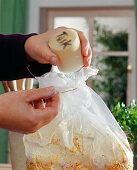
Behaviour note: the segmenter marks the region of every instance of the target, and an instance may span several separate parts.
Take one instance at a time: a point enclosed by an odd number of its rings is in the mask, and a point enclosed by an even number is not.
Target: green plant
[[[130,105],[129,106],[125,106],[122,102],[122,104],[118,103],[112,110],[112,112],[114,116],[118,122],[120,126],[127,135],[128,140],[130,144],[134,144],[135,149],[137,149],[137,103],[136,105],[135,101],[132,101]],[[137,157],[137,155],[135,152],[135,156]]]
[[[127,79],[127,57],[111,56],[102,57],[104,56],[97,56],[99,57],[94,58],[95,63],[95,67],[99,69],[99,73],[98,74],[93,81],[93,88],[103,99],[107,105],[110,109],[114,107],[118,102],[122,102],[126,103],[126,99]],[[96,23],[95,24],[96,28],[95,41],[95,46],[102,45],[102,50],[109,51],[127,51],[128,41],[128,34],[126,31],[122,31],[114,33],[113,31],[103,26],[101,26]]]
[[[128,47],[128,33],[125,31],[114,32],[105,26],[103,26],[99,25],[96,21],[95,25],[96,33],[96,37],[95,39],[96,43],[102,44],[107,50],[108,51],[127,51]]]

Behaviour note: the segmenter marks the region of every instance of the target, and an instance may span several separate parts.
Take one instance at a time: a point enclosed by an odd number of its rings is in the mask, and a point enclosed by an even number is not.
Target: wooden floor
[[[12,170],[11,164],[0,164],[0,170]]]

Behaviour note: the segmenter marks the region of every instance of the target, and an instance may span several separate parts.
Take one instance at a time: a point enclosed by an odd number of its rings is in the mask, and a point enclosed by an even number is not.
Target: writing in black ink
[[[63,46],[63,49],[67,47],[69,45],[71,45],[71,42],[70,44],[71,40],[67,40],[65,37],[69,35],[64,31],[59,35],[57,37],[57,41],[61,44],[59,45]]]

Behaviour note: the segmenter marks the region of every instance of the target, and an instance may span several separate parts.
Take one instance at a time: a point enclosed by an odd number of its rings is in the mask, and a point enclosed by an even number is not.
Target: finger
[[[44,104],[42,99],[38,99],[40,100],[34,101],[34,108],[37,109],[44,109]]]
[[[46,102],[46,107],[51,107],[52,100],[51,99],[47,99]]]
[[[81,49],[82,53],[83,56],[87,56],[88,55],[88,51],[90,47],[89,43],[84,33],[78,30],[74,29],[76,31],[77,31],[80,41],[81,45]]]
[[[59,94],[60,93],[56,93],[52,98],[46,100],[46,107],[58,107],[59,99],[60,101]]]
[[[92,52],[91,47],[89,47],[88,54],[87,56],[91,58],[92,58]]]
[[[45,100],[52,97],[55,93],[55,89],[52,85],[51,87],[43,88],[36,89],[26,90],[25,95],[26,101],[29,102],[35,101],[41,99],[45,99]]]
[[[49,46],[48,46],[44,47],[44,48],[42,52],[42,58],[43,62],[46,62],[47,64],[47,62],[53,65],[57,65],[58,63],[59,57],[51,50]]]
[[[60,30],[69,29],[67,27],[61,26],[59,28],[58,26],[55,30],[55,32],[62,31]]]
[[[58,93],[54,95],[51,100],[52,100],[50,104],[50,106],[49,106],[44,109],[40,109],[36,110],[38,112],[36,113],[37,121],[38,119],[41,125],[42,126],[50,122],[58,113],[59,101],[60,101],[59,98],[59,93]]]
[[[85,57],[83,58],[84,66],[85,67],[86,67],[90,66],[90,62],[89,58]]]
[[[92,55],[91,52],[91,48],[89,48],[88,55],[88,56],[83,57],[83,62],[85,67],[86,67],[90,66],[91,62]]]
[[[38,120],[38,126],[37,124],[38,129],[44,126],[45,125],[49,124],[56,116],[57,116],[58,112],[57,110],[46,109],[48,110],[43,110],[42,114],[41,111],[35,110],[38,116],[36,116],[37,122]]]

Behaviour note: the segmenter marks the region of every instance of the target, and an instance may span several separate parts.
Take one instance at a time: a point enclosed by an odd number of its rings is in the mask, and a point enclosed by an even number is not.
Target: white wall
[[[39,32],[39,16],[40,8],[43,7],[49,8],[56,7],[92,7],[109,6],[133,6],[134,2],[134,0],[27,0],[29,1],[28,14],[28,24],[27,31],[28,33],[33,32]]]

